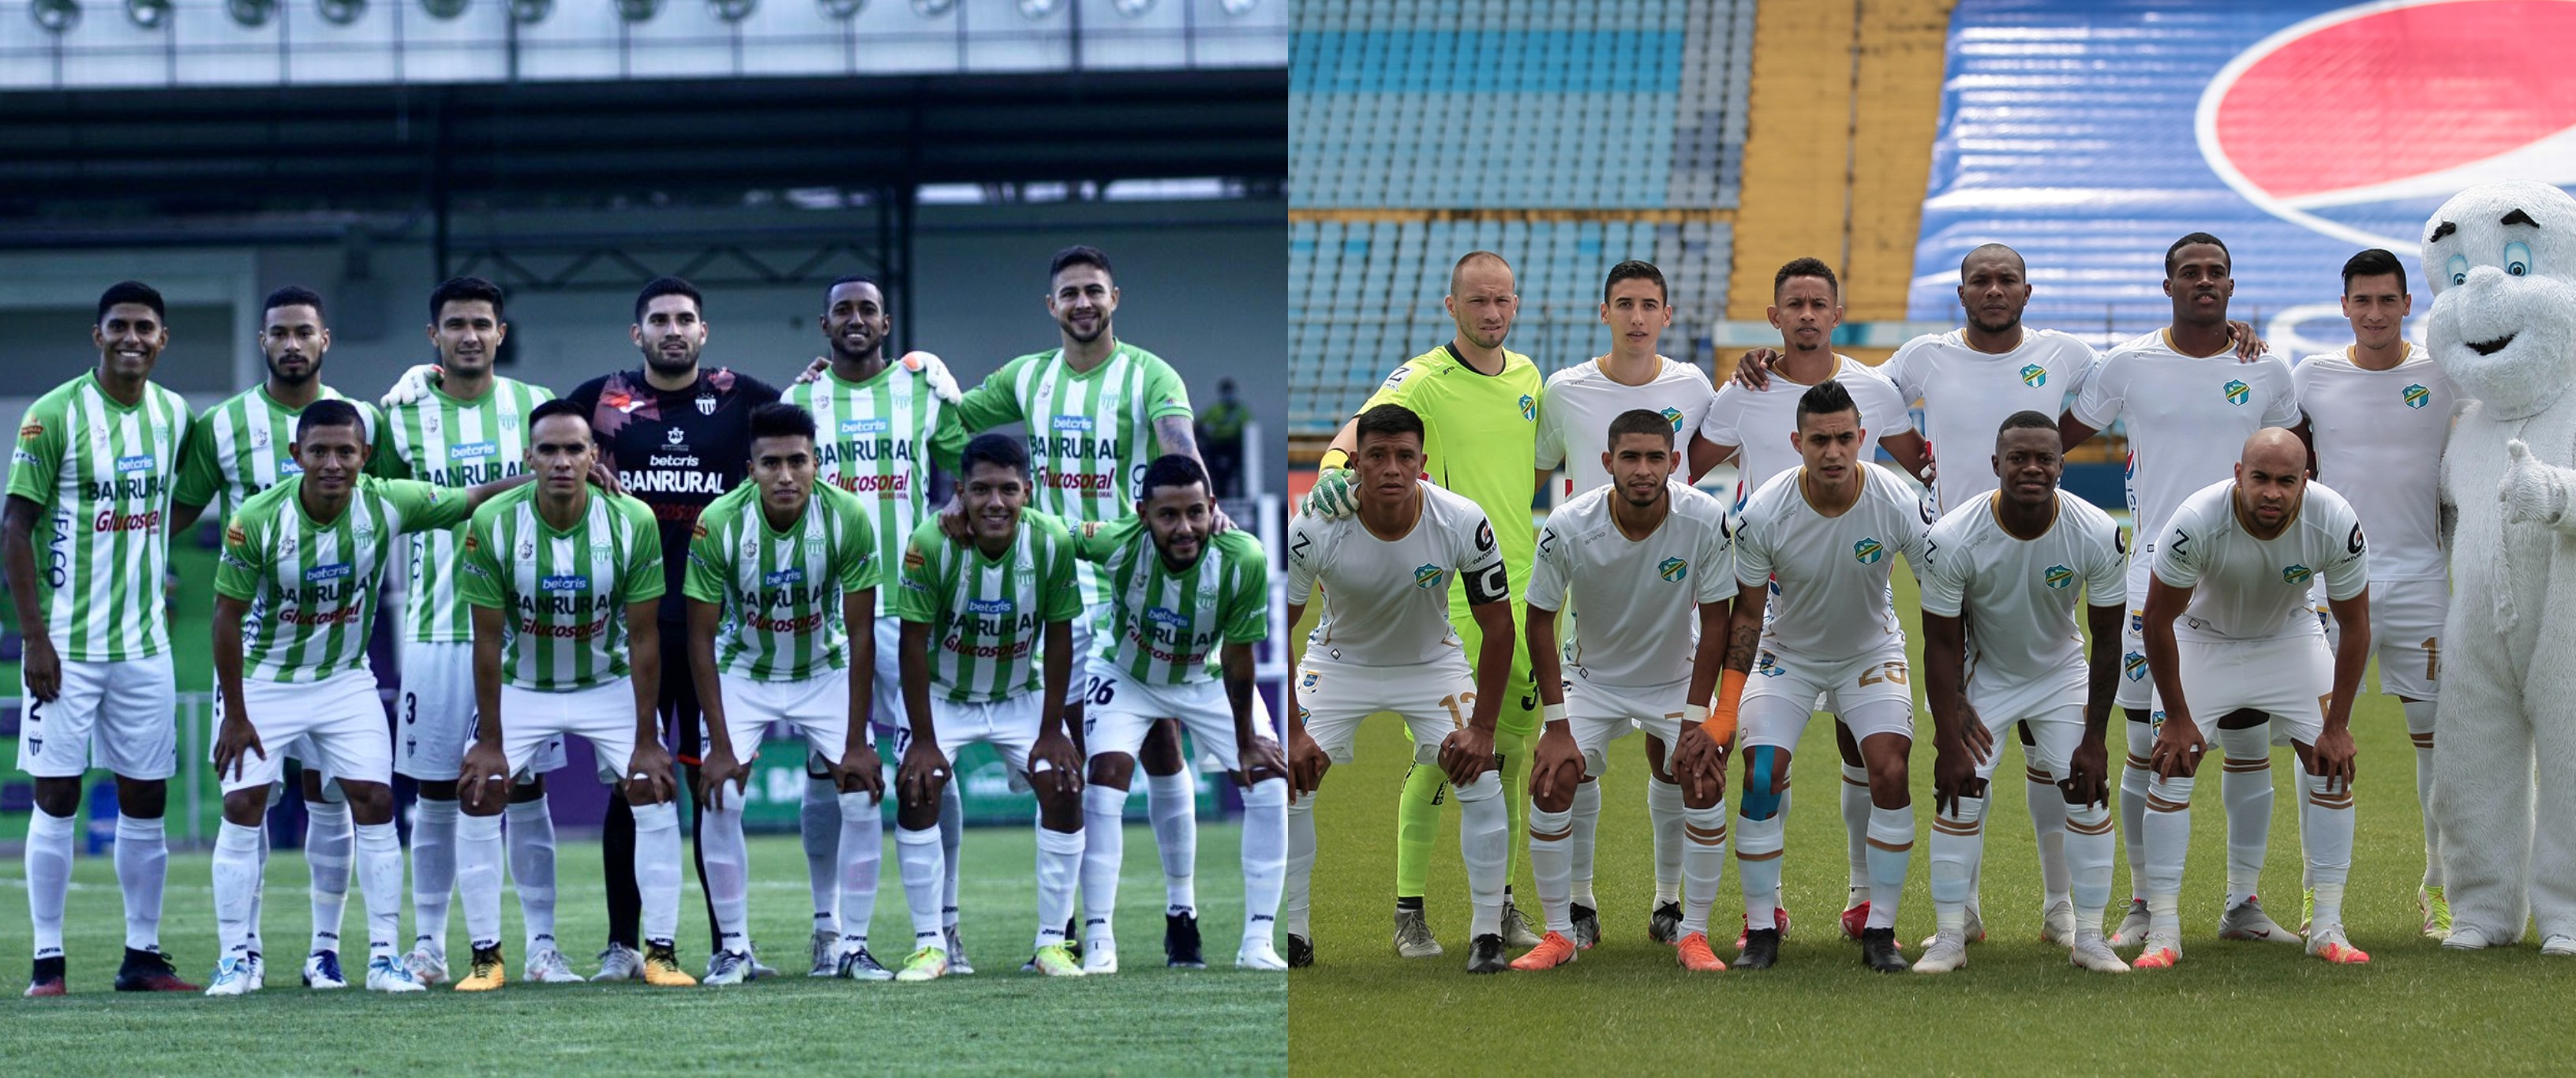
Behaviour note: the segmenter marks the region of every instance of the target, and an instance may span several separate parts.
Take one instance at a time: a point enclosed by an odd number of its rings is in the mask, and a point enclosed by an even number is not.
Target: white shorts
[[[2410,580],[2402,581],[2372,581],[2369,587],[2369,610],[2374,650],[2379,661],[2379,685],[2381,693],[2418,700],[2438,700],[2440,639],[2447,614],[2449,586],[2446,580]],[[2330,617],[2326,623],[2329,654],[2335,648],[2340,636]]]
[[[462,755],[473,738],[476,714],[471,642],[407,642],[402,643],[400,689],[396,702],[398,733],[394,744],[396,772],[421,781],[453,781],[459,778]],[[559,770],[567,763],[561,737],[554,737],[536,751],[526,769],[533,775]]]
[[[1914,709],[1909,670],[1901,638],[1893,637],[1877,651],[1839,662],[1816,663],[1763,648],[1738,706],[1742,746],[1765,745],[1794,749],[1822,694],[1822,708],[1835,714],[1857,741],[1884,733],[1912,738]]]
[[[1993,738],[1993,750],[1977,770],[1978,778],[1990,779],[1997,768],[2016,725],[2022,726],[2030,735],[2030,743],[2024,746],[2027,777],[2033,781],[2053,783],[2067,779],[2072,753],[2084,736],[2084,707],[2080,704],[2041,706],[2016,714],[2008,710],[1982,708],[1972,698],[1970,703]]]
[[[821,755],[836,764],[846,755],[849,720],[849,673],[844,669],[797,681],[762,682],[724,672],[718,675],[729,738],[736,760],[746,764],[755,758],[772,722],[785,722],[805,736],[810,755]]]
[[[1354,756],[1359,724],[1364,717],[1379,712],[1395,712],[1409,726],[1416,763],[1436,766],[1440,746],[1450,733],[1462,728],[1475,703],[1475,680],[1463,653],[1454,653],[1429,663],[1401,666],[1365,666],[1317,660],[1311,653],[1298,674],[1295,699],[1308,735],[1337,763],[1348,763]]]
[[[94,764],[122,777],[141,780],[168,779],[176,772],[175,678],[169,653],[119,662],[61,661],[59,694],[53,701],[39,701],[22,687],[23,714],[20,737],[19,769],[36,778],[79,778]]]
[[[374,675],[366,669],[340,673],[318,683],[292,684],[245,678],[242,690],[250,724],[267,750],[265,758],[246,752],[238,774],[217,774],[223,792],[269,786],[281,777],[286,754],[273,746],[299,745],[299,761],[336,780],[390,784],[392,765],[392,744]]]
[[[511,777],[527,776],[548,751],[560,754],[565,736],[578,735],[590,741],[604,776],[623,777],[637,747],[638,719],[633,684],[625,677],[601,685],[567,692],[539,692],[505,684],[500,689],[501,743]]]
[[[2147,665],[2144,646],[2144,605],[2152,574],[2151,568],[2153,548],[2151,544],[2138,544],[2133,550],[2126,577],[2127,608],[2122,631],[2122,655],[2114,702],[2116,707],[2124,709],[2147,709],[2151,706],[2154,689]]]
[[[1214,754],[1227,772],[1241,770],[1233,710],[1221,680],[1176,684],[1156,684],[1135,680],[1107,660],[1094,657],[1082,678],[1089,695],[1084,715],[1084,745],[1090,757],[1116,753],[1134,757],[1157,720],[1180,719],[1201,752]],[[1251,704],[1254,735],[1277,739],[1264,699],[1255,691]]]
[[[1607,744],[1639,729],[1671,746],[1677,743],[1689,679],[1649,688],[1624,688],[1594,684],[1576,673],[1565,685],[1566,721],[1585,762],[1585,776],[1597,779],[1607,772]]]
[[[2217,721],[2231,712],[2246,708],[2270,714],[2273,744],[2313,743],[2322,730],[2323,709],[2332,684],[2332,658],[2320,634],[2267,640],[2178,640],[2178,671],[2193,720],[2206,733],[2217,730]]]
[[[996,702],[982,703],[955,702],[935,695],[929,703],[940,750],[953,766],[958,752],[973,742],[990,745],[1003,757],[1013,777],[1026,773],[1043,718],[1043,699],[1038,693],[1021,693]],[[895,733],[894,760],[897,767],[911,745],[911,734],[908,727]]]

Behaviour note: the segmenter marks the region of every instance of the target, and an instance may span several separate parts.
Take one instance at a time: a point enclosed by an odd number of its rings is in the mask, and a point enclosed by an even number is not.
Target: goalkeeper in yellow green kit
[[[1522,602],[1535,553],[1536,530],[1531,521],[1537,406],[1545,378],[1528,357],[1502,348],[1517,309],[1514,273],[1503,257],[1475,250],[1455,263],[1445,304],[1458,329],[1452,341],[1405,362],[1361,407],[1400,403],[1419,415],[1425,426],[1426,471],[1431,481],[1476,503],[1492,521],[1511,585],[1515,648],[1494,738],[1514,841],[1511,872],[1516,874],[1525,824],[1528,753],[1540,723],[1529,658],[1519,630],[1527,613]],[[1404,957],[1432,957],[1443,953],[1426,922],[1423,898],[1444,788],[1442,770],[1417,764],[1409,771],[1399,804],[1394,946]],[[1348,458],[1358,443],[1347,422],[1324,455],[1317,484],[1301,508],[1308,515],[1337,518],[1354,512]],[[1450,619],[1470,656],[1482,638],[1460,585],[1452,585]],[[1513,904],[1507,887],[1502,925],[1506,943],[1515,948],[1535,946],[1539,938]]]

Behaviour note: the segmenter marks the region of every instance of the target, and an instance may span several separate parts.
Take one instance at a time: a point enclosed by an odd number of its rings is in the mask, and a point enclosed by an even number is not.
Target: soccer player
[[[749,769],[771,721],[789,722],[830,765],[839,794],[839,899],[851,910],[836,964],[854,979],[885,980],[892,977],[865,947],[881,859],[881,768],[865,719],[875,671],[873,615],[882,566],[866,503],[858,496],[815,480],[816,428],[811,415],[792,405],[771,403],[751,411],[749,479],[712,503],[698,520],[688,552],[689,657],[707,725],[705,861],[720,931],[708,985],[740,984],[748,974],[747,929],[748,858],[742,819]]]
[[[2343,496],[2306,478],[2307,453],[2292,431],[2266,427],[2246,440],[2234,479],[2205,486],[2173,509],[2159,537],[2145,612],[2146,644],[2163,720],[2148,753],[2151,781],[2145,828],[2150,927],[2136,969],[2170,968],[2181,956],[2178,902],[2189,839],[2191,787],[2206,744],[2194,714],[2216,715],[2229,771],[2250,769],[2240,762],[2277,739],[2289,741],[2302,766],[2301,837],[2314,903],[2307,952],[2335,964],[2365,964],[2370,958],[2347,941],[2339,914],[2354,842],[2354,745],[2348,730],[2349,712],[2371,649],[2366,542],[2360,519]],[[2231,911],[2253,891],[2264,850],[2241,851],[2231,826],[2228,895]],[[2339,635],[2331,657],[2307,600],[2312,583],[2322,578]]]
[[[2127,970],[2102,937],[2100,924],[2110,891],[2113,845],[2107,799],[2105,734],[2118,669],[2116,636],[2125,594],[2125,547],[2109,515],[2058,488],[2062,459],[2056,422],[2041,410],[2022,410],[2001,421],[1991,461],[2000,488],[1976,495],[1943,516],[1930,531],[1921,579],[1927,703],[1934,720],[1936,811],[1930,841],[1930,879],[1939,930],[1913,968],[1920,973],[1946,972],[1964,966],[1983,848],[1983,824],[2000,735],[2020,726],[2033,787],[2060,804],[2070,891],[2065,932],[2054,930],[2059,906],[2048,906],[2049,942],[2065,937],[2073,964],[2107,973]],[[2085,602],[2085,623],[2077,623],[2078,587]],[[2083,650],[2086,627],[2093,636],[2089,665]]]
[[[446,944],[450,901],[457,885],[460,762],[475,734],[472,622],[457,577],[466,527],[416,532],[409,540],[395,770],[419,784],[412,834],[412,893],[416,940],[406,959],[418,981],[433,985],[447,981]],[[430,294],[427,335],[438,354],[443,378],[409,403],[388,404],[369,463],[374,474],[461,489],[525,473],[527,419],[552,391],[495,374],[492,362],[508,332],[502,291],[486,279],[459,276],[442,283]],[[526,777],[508,791],[508,859],[522,911],[527,947],[526,977],[539,983],[580,981],[555,944],[555,837],[543,774],[565,766],[562,742],[556,737],[539,744],[525,769]]]
[[[239,507],[229,520],[215,582],[214,659],[224,703],[213,755],[223,793],[223,818],[212,862],[222,954],[208,995],[239,995],[260,988],[251,965],[261,823],[284,757],[269,747],[297,744],[312,768],[327,769],[355,825],[354,844],[368,927],[367,989],[397,993],[425,990],[398,953],[404,862],[393,819],[392,744],[367,657],[378,584],[401,536],[456,526],[490,496],[521,481],[518,477],[460,492],[418,482],[362,476],[370,451],[363,405],[323,398],[303,407],[288,438],[295,470]]]
[[[2234,286],[2231,255],[2218,237],[2195,231],[2176,240],[2166,252],[2164,289],[2173,306],[2170,326],[2127,341],[2106,353],[2060,420],[2061,447],[2069,450],[2123,417],[2129,444],[2127,489],[2134,537],[2127,584],[2128,609],[2117,703],[2128,718],[2120,811],[2133,888],[2146,878],[2144,835],[2149,783],[2146,751],[2155,737],[2149,679],[2153,661],[2144,648],[2144,607],[2157,543],[2174,508],[2195,491],[2227,478],[2236,459],[2225,447],[2240,444],[2260,427],[2293,427],[2300,413],[2287,361],[2268,352],[2250,363],[2239,362],[2226,308]],[[2232,878],[2266,845],[2273,796],[2268,751],[2260,731],[2220,735],[2237,767],[2222,773],[2222,797],[2227,807]],[[2268,918],[2251,889],[2231,890],[2221,937],[2296,942],[2298,937]],[[2115,947],[2134,946],[2144,939],[2150,915],[2141,891],[2111,938]]]
[[[1536,461],[1536,417],[1544,390],[1543,379],[1528,357],[1504,348],[1519,306],[1513,271],[1500,255],[1473,250],[1454,263],[1445,307],[1457,325],[1452,340],[1401,365],[1363,405],[1400,404],[1415,414],[1423,428],[1423,466],[1433,483],[1470,500],[1494,523],[1511,595],[1523,594],[1534,555],[1537,529],[1523,524],[1531,504],[1525,463]],[[1443,950],[1429,927],[1425,903],[1431,851],[1437,834],[1447,769],[1431,766],[1432,745],[1416,745],[1418,760],[1408,772],[1398,803],[1394,947],[1405,958],[1437,957]],[[1538,731],[1538,706],[1527,655],[1520,650],[1524,609],[1515,603],[1509,668],[1504,672],[1494,737],[1509,832],[1522,831],[1528,744]],[[1334,437],[1301,514],[1330,520],[1351,516],[1360,473],[1349,465],[1358,447],[1356,418]],[[1483,630],[1462,581],[1452,584],[1448,618],[1465,651],[1481,664]],[[1535,946],[1540,940],[1510,900],[1511,852],[1507,847],[1502,920],[1503,939],[1514,948]]]
[[[889,363],[884,352],[892,327],[883,288],[871,278],[850,275],[828,285],[820,323],[828,348],[822,373],[789,386],[782,399],[809,412],[817,426],[815,480],[857,495],[870,519],[881,566],[893,566],[933,504],[933,465],[954,476],[967,435],[958,421],[953,388],[943,398],[939,378],[916,363]],[[842,956],[851,944],[864,945],[867,925],[859,921],[852,939],[840,914],[840,785],[829,776],[834,757],[810,756],[802,828],[815,909],[813,976],[842,975]],[[894,588],[879,587],[875,598],[873,699],[863,715],[888,739],[906,727],[901,696],[899,621],[890,611]],[[974,972],[956,930],[956,853],[963,824],[962,801],[952,783],[942,798],[940,827],[948,874],[945,886],[946,949],[952,974]]]
[[[464,755],[458,877],[472,946],[472,975],[456,983],[457,991],[495,991],[507,982],[499,930],[502,786],[532,763],[541,745],[569,734],[584,736],[602,761],[623,762],[617,792],[633,805],[637,826],[636,887],[643,897],[644,981],[657,986],[687,986],[696,981],[678,967],[674,947],[680,888],[680,839],[671,758],[656,736],[660,652],[656,606],[664,585],[659,537],[651,510],[640,501],[591,489],[588,480],[598,455],[593,433],[581,404],[552,399],[530,412],[526,464],[538,481],[477,508],[464,543],[459,591],[473,613],[477,736]]]
[[[2433,801],[2432,761],[2441,638],[2449,597],[2447,558],[2440,533],[2439,468],[2458,399],[2429,354],[2410,345],[2399,334],[2412,305],[2403,264],[2392,252],[2375,249],[2356,253],[2343,267],[2342,307],[2356,340],[2345,350],[2306,357],[2292,371],[2317,479],[2344,493],[2369,536],[2372,629],[2381,691],[2399,698],[2416,755],[2416,786],[2424,817],[2425,867],[2418,896],[2425,936],[2446,938],[2450,923]]]
[[[1510,826],[1502,801],[1504,781],[1493,746],[1513,648],[1508,571],[1493,528],[1475,501],[1418,479],[1425,467],[1425,423],[1404,405],[1380,404],[1361,413],[1356,423],[1356,512],[1336,519],[1301,514],[1290,526],[1289,623],[1301,621],[1306,598],[1321,584],[1325,609],[1298,661],[1297,707],[1288,742],[1291,794],[1287,882],[1283,908],[1291,966],[1312,966],[1314,951],[1308,917],[1311,876],[1317,850],[1312,810],[1326,770],[1353,758],[1360,720],[1379,711],[1393,711],[1411,728],[1416,768],[1434,764],[1455,788],[1461,808],[1460,842],[1472,907],[1468,973],[1505,971],[1503,913]],[[1463,578],[1471,614],[1481,629],[1478,661],[1471,672],[1444,598],[1452,575]]]
[[[1117,972],[1117,954],[1112,920],[1123,855],[1123,818],[1138,749],[1157,721],[1179,719],[1243,789],[1245,816],[1240,854],[1247,905],[1235,965],[1246,969],[1285,970],[1272,939],[1285,863],[1287,770],[1266,706],[1255,690],[1253,645],[1267,637],[1269,609],[1267,562],[1258,541],[1239,528],[1211,534],[1215,511],[1206,475],[1190,458],[1167,454],[1148,465],[1135,513],[1114,523],[1087,523],[1077,537],[1077,554],[1098,566],[1104,592],[1111,597],[1100,650],[1088,661],[1085,747],[1089,780],[1084,790],[1085,842],[1081,873],[1082,903],[1089,912],[1082,959],[1086,974]]]
[[[263,383],[205,411],[196,422],[172,500],[171,533],[183,533],[211,506],[220,520],[259,493],[302,470],[290,451],[301,410],[317,400],[346,398],[320,381],[320,370],[331,341],[320,295],[291,284],[272,292],[265,301],[259,341],[269,374]],[[277,746],[284,755],[316,764],[302,769],[301,790],[307,813],[304,849],[311,875],[312,939],[301,973],[302,984],[317,989],[346,988],[338,951],[354,839],[349,808],[338,785],[325,780],[318,757],[300,740]],[[268,841],[265,828],[255,829],[261,873],[254,876],[249,918],[248,963],[252,988],[265,985],[259,929]],[[357,405],[362,438],[371,442],[378,420],[372,405]],[[224,696],[216,692],[216,726],[222,726]]]
[[[1714,395],[1706,374],[1695,365],[1664,358],[1657,350],[1661,332],[1670,326],[1670,310],[1662,274],[1650,263],[1627,259],[1610,268],[1599,317],[1618,334],[1609,353],[1548,376],[1538,407],[1536,448],[1539,488],[1560,464],[1567,474],[1562,494],[1568,498],[1612,483],[1612,477],[1584,450],[1604,442],[1613,420],[1628,411],[1642,408],[1665,416],[1673,432],[1696,431]],[[1678,940],[1685,809],[1682,794],[1666,766],[1667,743],[1651,731],[1646,738],[1648,806],[1654,835],[1656,896],[1649,923],[1649,938],[1668,943]],[[1576,850],[1571,887],[1574,940],[1580,948],[1596,944],[1599,932],[1588,841]],[[1577,826],[1588,832],[1590,799],[1577,806]]]
[[[1029,459],[1017,439],[988,433],[970,440],[961,455],[960,493],[971,530],[967,543],[950,541],[936,519],[922,524],[907,541],[893,612],[901,619],[902,686],[909,730],[898,742],[898,852],[916,945],[896,979],[907,982],[933,981],[948,972],[941,898],[945,877],[938,823],[943,788],[951,781],[951,759],[968,743],[993,745],[1013,771],[1025,774],[1039,804],[1037,855],[1038,927],[1030,968],[1050,976],[1084,975],[1066,940],[1083,846],[1080,760],[1062,722],[1072,661],[1071,624],[1082,612],[1071,537],[1053,516],[1029,508]]]
[[[97,366],[39,397],[23,417],[10,470],[6,516],[0,519],[0,563],[23,639],[22,699],[26,702],[18,767],[34,778],[35,796],[25,844],[26,876],[33,928],[33,970],[27,996],[57,996],[66,992],[63,921],[85,771],[95,763],[116,775],[118,814],[113,858],[125,910],[125,956],[114,985],[119,991],[196,991],[177,976],[158,938],[168,854],[163,821],[167,781],[176,769],[175,687],[162,585],[167,563],[166,514],[193,420],[181,395],[149,380],[169,337],[164,299],[148,285],[124,280],[101,293],[92,330]]]
[[[1675,746],[1668,779],[1681,806],[1685,839],[1677,859],[1690,887],[1674,935],[1680,965],[1692,971],[1723,971],[1706,938],[1707,914],[1722,879],[1726,833],[1722,776],[1732,731],[1706,732],[1707,702],[1720,677],[1734,588],[1726,504],[1675,479],[1674,424],[1660,411],[1640,408],[1622,413],[1608,423],[1602,467],[1615,479],[1558,507],[1542,529],[1531,580],[1527,634],[1545,717],[1531,772],[1530,862],[1547,929],[1540,945],[1512,963],[1526,971],[1573,962],[1579,947],[1579,867],[1589,868],[1608,743],[1638,728],[1649,732],[1651,764],[1660,772],[1668,767],[1656,745]],[[1556,611],[1569,605],[1591,611],[1575,621],[1567,663],[1560,665]]]
[[[1839,379],[1828,378],[1803,392],[1799,401],[1795,447],[1805,464],[1773,477],[1749,497],[1739,513],[1735,545],[1738,591],[1730,629],[1725,679],[1711,713],[1719,731],[1735,726],[1740,706],[1745,775],[1735,835],[1748,927],[1738,966],[1761,970],[1775,964],[1781,934],[1776,924],[1791,756],[1819,696],[1856,740],[1871,800],[1866,825],[1869,901],[1860,935],[1863,964],[1884,973],[1908,969],[1892,933],[1914,839],[1906,770],[1912,731],[1912,703],[1903,634],[1889,598],[1893,554],[1902,553],[1921,575],[1931,508],[1897,473],[1860,458],[1870,444],[1856,404]]]

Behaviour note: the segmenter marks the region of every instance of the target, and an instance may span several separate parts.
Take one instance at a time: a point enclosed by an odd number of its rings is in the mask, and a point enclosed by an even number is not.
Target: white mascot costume
[[[2457,515],[2450,548],[2454,591],[2446,627],[2434,762],[2437,813],[2453,931],[2444,946],[2466,950],[2516,942],[2532,918],[2547,954],[2576,954],[2576,509],[2576,398],[2565,391],[2576,382],[2576,198],[2549,184],[2513,180],[2474,187],[2448,200],[2425,225],[2422,270],[2435,292],[2426,338],[2433,356],[2470,405],[2460,417],[2445,450],[2441,498]]]

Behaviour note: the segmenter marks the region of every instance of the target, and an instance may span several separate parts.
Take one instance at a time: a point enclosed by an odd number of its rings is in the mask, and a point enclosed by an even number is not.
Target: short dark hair
[[[313,429],[323,427],[355,427],[360,429],[362,443],[365,437],[365,426],[362,415],[357,406],[348,400],[337,398],[321,398],[306,406],[298,416],[295,437],[300,444]]]
[[[452,302],[482,301],[491,304],[496,321],[505,321],[503,292],[497,284],[479,276],[459,276],[447,279],[435,288],[429,297],[429,313],[433,324],[439,321],[445,305]]]
[[[2177,269],[2177,254],[2183,247],[2202,244],[2216,246],[2228,259],[2232,271],[2232,254],[2218,237],[2206,232],[2195,231],[2187,234],[2174,241],[2167,251],[2164,262],[2165,275],[2169,280]]]
[[[1205,489],[1207,477],[1199,462],[1187,456],[1175,454],[1166,454],[1156,458],[1147,466],[1140,484],[1140,501],[1150,497],[1157,488],[1198,485]]]
[[[1368,409],[1357,417],[1354,432],[1355,442],[1365,442],[1370,435],[1391,436],[1409,433],[1419,439],[1426,439],[1425,428],[1418,414],[1402,404],[1386,403]]]
[[[1078,244],[1061,249],[1050,260],[1049,275],[1051,279],[1071,266],[1088,264],[1097,267],[1103,274],[1113,277],[1115,272],[1106,254],[1096,247],[1084,244]]]
[[[1787,280],[1796,277],[1818,277],[1826,281],[1833,294],[1839,298],[1839,281],[1832,268],[1819,259],[1812,257],[1800,257],[1787,262],[1775,273],[1774,286],[1775,298]]]
[[[1624,280],[1640,279],[1650,281],[1658,290],[1660,296],[1668,302],[1669,294],[1665,279],[1658,268],[1650,263],[1635,259],[1628,259],[1615,264],[1608,273],[1604,283],[1603,301],[1606,305],[1611,299],[1611,289],[1618,283]]]
[[[1858,417],[1858,408],[1848,391],[1837,379],[1829,378],[1807,389],[1800,397],[1797,410],[1797,424],[1802,427],[1807,416],[1831,414],[1849,411]]]
[[[635,302],[634,322],[640,324],[651,300],[668,295],[686,296],[692,304],[694,312],[703,320],[704,306],[702,296],[697,288],[684,279],[673,276],[661,276],[651,281],[640,291]]]
[[[543,420],[558,416],[569,416],[582,422],[586,429],[591,426],[589,414],[582,406],[570,399],[557,397],[549,399],[537,405],[529,414],[528,427],[531,437],[537,424]]]
[[[827,285],[826,296],[827,306],[830,302],[831,295],[845,285],[864,284],[876,289],[882,299],[885,293],[884,286],[873,277],[863,274],[850,274],[839,277]]]
[[[811,414],[802,407],[781,401],[759,404],[748,414],[748,442],[773,437],[802,437],[811,442],[817,440],[817,426]]]
[[[970,476],[978,464],[987,463],[1006,468],[1025,478],[1029,473],[1027,452],[1017,437],[996,432],[979,435],[970,440],[961,452],[960,477]]]
[[[149,307],[166,325],[167,320],[166,305],[160,293],[150,286],[137,281],[128,280],[118,282],[110,286],[100,295],[94,321],[101,322],[112,307],[122,304],[137,304]]]
[[[268,312],[281,307],[294,306],[310,306],[315,310],[317,317],[323,317],[325,312],[322,297],[311,289],[297,285],[285,285],[271,292],[264,302],[262,309],[263,317]]]
[[[2374,248],[2355,253],[2342,267],[2341,276],[2344,289],[2348,295],[2353,280],[2357,277],[2395,274],[2401,294],[2408,289],[2404,263],[2390,251]]]
[[[1674,433],[1672,420],[1655,410],[1639,408],[1626,411],[1615,417],[1609,425],[1607,447],[1614,450],[1622,436],[1636,434],[1649,435],[1661,438],[1669,449],[1672,445]]]
[[[2003,433],[2017,429],[2042,429],[2054,432],[2059,430],[2056,420],[2045,413],[2037,410],[2024,409],[2011,414],[2002,422],[1998,429],[1998,439]]]

